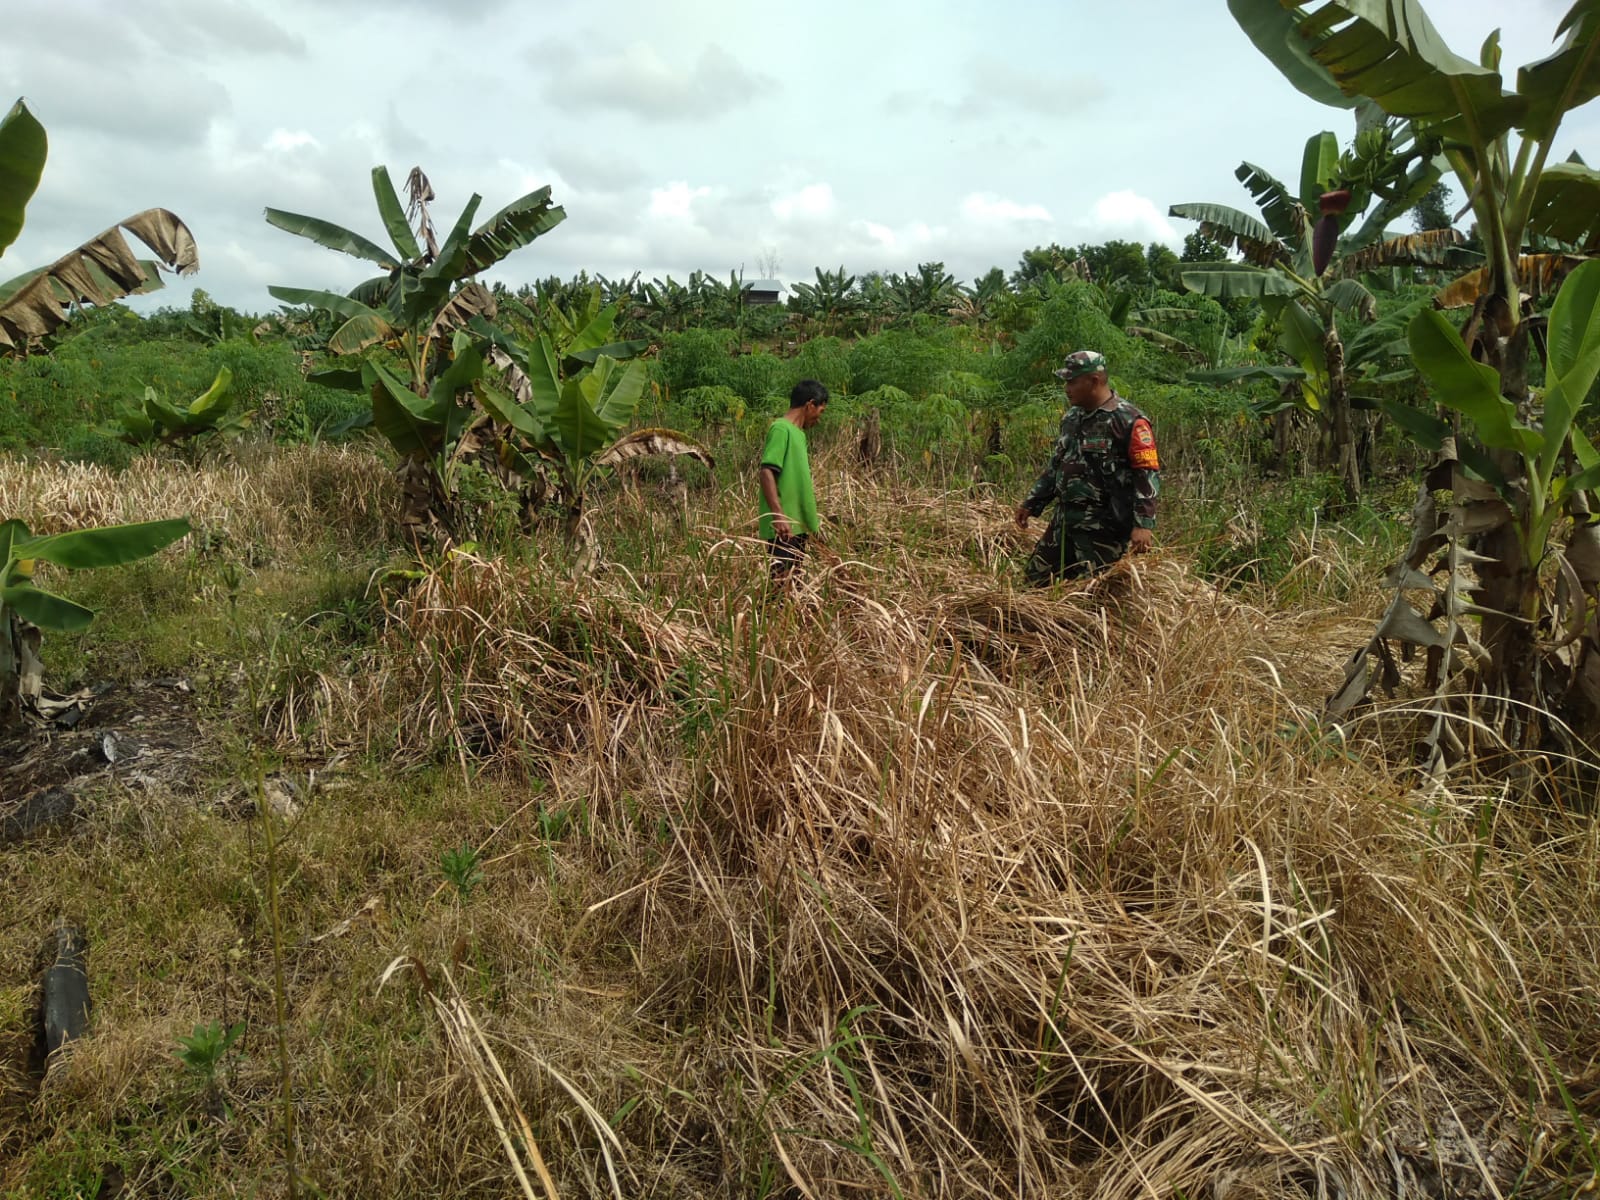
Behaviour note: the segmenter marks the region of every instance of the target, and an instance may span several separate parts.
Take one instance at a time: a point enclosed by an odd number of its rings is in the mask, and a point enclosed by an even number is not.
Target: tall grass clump
[[[645,483],[594,505],[597,565],[538,538],[514,555],[439,547],[391,586],[369,637],[322,673],[300,675],[270,721],[282,752],[329,775],[277,846],[300,1171],[322,1194],[1020,1197],[1518,1195],[1574,1193],[1593,1174],[1600,935],[1585,914],[1600,900],[1600,845],[1590,816],[1471,786],[1415,792],[1402,782],[1405,708],[1372,713],[1342,736],[1320,724],[1315,702],[1343,654],[1305,613],[1249,604],[1197,577],[1184,549],[1166,549],[1084,584],[1021,590],[1014,565],[1029,543],[981,491],[851,474],[844,445],[817,454],[829,543],[785,596],[770,594],[748,481],[674,495]],[[160,1043],[222,1013],[215,966],[236,938],[256,1014],[271,1002],[272,953],[242,824],[168,796],[109,799],[59,857],[32,850],[0,858],[0,880],[25,926],[62,897],[97,915],[97,1030],[40,1099],[0,1185],[36,1188],[89,1144],[155,1189],[184,1164],[192,1192],[274,1171],[273,1051],[249,1045],[232,1073],[234,1126],[193,1130],[172,1119]],[[469,894],[440,873],[445,851],[482,869]],[[16,969],[22,938],[3,934],[0,967]]]
[[[960,493],[913,495],[846,478],[832,492],[840,564],[819,566],[791,600],[766,599],[760,549],[692,516],[680,557],[642,575],[621,560],[591,578],[459,554],[440,564],[400,603],[364,668],[324,685],[319,729],[364,729],[372,748],[482,776],[540,781],[539,807],[582,805],[588,831],[565,849],[559,902],[582,920],[560,945],[561,982],[541,1001],[508,995],[497,1011],[508,1054],[568,1079],[602,1111],[626,1105],[655,1067],[565,1042],[560,1063],[543,1047],[564,988],[609,987],[614,1038],[674,1056],[669,1083],[695,1136],[687,1146],[662,1093],[654,1119],[622,1128],[624,1157],[666,1189],[726,1196],[855,1187],[905,1195],[1278,1194],[1335,1178],[1346,1195],[1387,1195],[1397,1170],[1461,1194],[1584,1169],[1584,1130],[1558,1106],[1563,1077],[1585,1070],[1584,1027],[1598,1015],[1573,982],[1593,975],[1594,926],[1562,921],[1563,906],[1595,895],[1594,836],[1583,820],[1469,793],[1412,796],[1395,786],[1380,745],[1322,731],[1307,700],[1332,664],[1306,647],[1303,627],[1226,598],[1170,557],[1129,566],[1078,590],[1019,591],[1005,578],[1021,540]],[[1530,886],[1523,863],[1567,860],[1578,874]],[[617,530],[639,519],[618,505]]]

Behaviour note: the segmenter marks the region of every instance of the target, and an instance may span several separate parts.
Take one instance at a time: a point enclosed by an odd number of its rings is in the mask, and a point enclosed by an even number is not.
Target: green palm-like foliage
[[[117,415],[115,423],[101,431],[134,446],[167,445],[194,445],[216,436],[236,436],[243,432],[249,420],[233,412],[234,395],[232,370],[224,366],[218,372],[209,389],[185,405],[175,405],[164,399],[154,387],[146,387],[141,404],[124,408]]]
[[[273,226],[375,265],[383,273],[342,294],[322,290],[274,286],[270,293],[289,305],[308,305],[333,315],[340,322],[326,342],[331,354],[361,356],[359,365],[327,380],[364,389],[371,398],[373,424],[401,454],[407,525],[426,524],[448,512],[453,496],[449,470],[452,448],[471,420],[471,403],[461,401],[484,371],[483,336],[465,332],[474,321],[491,322],[498,311],[494,295],[473,277],[548,232],[564,219],[565,211],[552,203],[548,186],[526,194],[474,227],[480,196],[472,196],[442,242],[438,241],[426,206],[434,194],[424,174],[414,168],[408,179],[409,210],[419,223],[414,232],[386,168],[380,165],[370,173],[375,201],[390,247],[318,218],[267,208],[266,219]]]
[[[1293,190],[1259,166],[1245,161],[1235,174],[1256,203],[1260,218],[1221,204],[1177,204],[1169,209],[1172,216],[1197,221],[1200,235],[1240,253],[1243,261],[1203,264],[1180,273],[1185,287],[1220,301],[1244,298],[1259,301],[1274,321],[1279,347],[1294,366],[1204,372],[1197,377],[1213,383],[1250,376],[1299,381],[1300,407],[1322,424],[1327,458],[1338,470],[1352,503],[1361,493],[1344,350],[1336,316],[1343,311],[1365,321],[1376,317],[1376,301],[1366,286],[1340,267],[1341,260],[1367,254],[1382,241],[1386,227],[1409,211],[1439,178],[1432,142],[1405,135],[1396,125],[1370,112],[1351,147],[1342,154],[1335,135],[1326,131],[1312,136],[1305,144],[1298,190]],[[1313,235],[1320,196],[1339,188],[1350,192],[1329,271],[1318,273],[1313,262]]]
[[[1473,304],[1472,316],[1459,334],[1426,312],[1412,328],[1411,356],[1429,377],[1436,397],[1468,414],[1482,442],[1476,451],[1437,438],[1442,458],[1418,497],[1417,532],[1411,551],[1390,573],[1397,594],[1370,647],[1352,660],[1351,674],[1330,708],[1339,711],[1366,696],[1370,661],[1394,662],[1384,639],[1427,643],[1459,667],[1451,648],[1467,635],[1460,616],[1479,616],[1474,688],[1487,698],[1472,714],[1480,729],[1492,721],[1513,753],[1565,740],[1568,755],[1591,756],[1568,736],[1573,729],[1592,739],[1600,729],[1600,627],[1593,618],[1600,548],[1592,521],[1594,451],[1568,414],[1582,403],[1573,390],[1600,349],[1596,276],[1577,271],[1562,285],[1549,321],[1547,381],[1538,449],[1531,448],[1523,415],[1535,403],[1528,386],[1529,318],[1521,299],[1532,283],[1553,288],[1570,263],[1600,248],[1600,174],[1579,160],[1549,161],[1565,115],[1600,95],[1600,0],[1574,0],[1557,26],[1553,53],[1516,71],[1515,90],[1507,89],[1498,34],[1488,36],[1474,61],[1447,46],[1419,0],[1228,0],[1238,23],[1292,84],[1307,94],[1348,105],[1364,99],[1422,136],[1437,138],[1471,208],[1487,259],[1480,273],[1451,285],[1452,298]],[[1442,547],[1476,582],[1447,588],[1448,628],[1441,632],[1403,606],[1403,593],[1420,564]],[[1543,567],[1555,558],[1543,525],[1559,492],[1558,512],[1577,517],[1558,557],[1566,563],[1554,603],[1547,595]],[[1432,763],[1465,752],[1444,721],[1454,683],[1447,668],[1439,688]],[[1408,428],[1423,444],[1433,444],[1437,430],[1416,419]],[[1455,498],[1446,512],[1431,508],[1433,491],[1447,487]],[[1550,465],[1574,460],[1582,470],[1566,477]]]
[[[163,287],[159,272],[163,266],[185,276],[198,269],[198,254],[192,234],[182,220],[166,209],[153,208],[131,215],[50,264],[0,283],[0,353],[23,354],[55,333],[76,311]],[[44,129],[19,99],[0,122],[0,254],[14,242],[22,227],[26,207],[36,189],[47,155],[47,138]],[[128,234],[156,255],[156,259],[138,259],[129,243]]]
[[[589,485],[597,473],[637,457],[688,454],[711,465],[710,456],[687,436],[671,430],[651,429],[624,434],[650,381],[645,362],[633,357],[648,343],[615,338],[618,304],[601,305],[600,287],[595,286],[582,304],[566,309],[551,303],[542,323],[517,337],[478,321],[474,327],[491,343],[490,360],[500,369],[498,377],[479,378],[475,390],[493,425],[480,431],[480,440],[497,464],[535,486],[553,477],[557,501],[564,510],[569,539],[578,535]]]
[[[955,277],[946,272],[942,262],[919,263],[915,274],[891,275],[888,280],[889,302],[897,318],[905,319],[918,314],[944,314],[958,295]]]
[[[188,523],[181,519],[122,526],[93,528],[46,536],[34,535],[22,521],[0,519],[0,730],[20,721],[25,699],[38,696],[42,671],[39,657],[40,629],[79,631],[90,623],[94,612],[34,584],[35,566],[41,561],[72,570],[114,566],[151,555],[188,533]],[[154,276],[155,268],[135,260],[116,227],[48,267],[0,287],[0,348],[16,347],[45,334],[65,320],[62,309],[80,302],[101,303]],[[13,243],[20,231],[47,158],[46,132],[19,99],[0,123],[0,254]],[[164,261],[194,265],[194,247],[186,226],[166,210],[151,210],[122,224],[163,254]]]
[[[842,265],[838,270],[832,272],[819,268],[814,269],[815,282],[798,282],[794,284],[788,304],[790,310],[818,324],[824,336],[840,333],[841,329],[860,309],[859,297],[855,294],[856,276],[847,274]]]
[[[37,698],[39,682],[38,629],[74,632],[87,628],[94,616],[93,611],[34,583],[35,567],[40,561],[68,569],[91,569],[121,565],[153,554],[190,532],[188,522],[180,519],[84,529],[51,535],[34,535],[21,520],[0,520],[0,729],[18,722],[25,694]],[[23,621],[37,628],[24,631]]]

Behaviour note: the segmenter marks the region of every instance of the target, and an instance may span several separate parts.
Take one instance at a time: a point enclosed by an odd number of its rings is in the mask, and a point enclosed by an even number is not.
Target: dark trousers
[[[770,570],[772,583],[779,584],[786,582],[802,564],[806,555],[808,534],[802,533],[786,539],[773,538],[768,540],[770,555]]]
[[[1123,557],[1130,543],[1127,536],[1119,537],[1117,531],[1101,528],[1067,528],[1061,522],[1052,521],[1032,552],[1025,568],[1026,580],[1034,586],[1045,586],[1059,578],[1078,579],[1103,570]]]

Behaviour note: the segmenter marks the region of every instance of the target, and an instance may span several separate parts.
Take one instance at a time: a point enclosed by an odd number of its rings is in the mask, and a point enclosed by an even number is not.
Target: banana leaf
[[[410,227],[386,167],[381,165],[373,168],[371,177],[375,200],[386,229],[401,259],[406,262],[414,262],[422,257],[421,250]]]
[[[267,207],[265,211],[265,218],[269,224],[328,248],[374,263],[385,270],[392,270],[401,265],[394,253],[345,228],[321,219]]]
[[[1423,310],[1412,321],[1407,331],[1413,357],[1421,373],[1428,379],[1435,400],[1470,417],[1482,442],[1491,448],[1513,450],[1530,455],[1538,453],[1542,440],[1539,434],[1517,420],[1515,407],[1501,395],[1499,372],[1472,359],[1459,334],[1443,316],[1432,310]]]
[[[47,156],[47,134],[20,98],[0,123],[0,255],[13,243],[23,226],[26,206],[37,188]]]
[[[93,611],[59,596],[29,584],[17,584],[0,590],[0,606],[12,609],[26,620],[41,628],[66,632],[79,632],[90,625],[95,615]]]
[[[12,546],[13,557],[38,559],[71,569],[89,569],[122,565],[154,554],[190,532],[189,524],[184,518],[85,529],[39,537],[24,537],[15,539]]]

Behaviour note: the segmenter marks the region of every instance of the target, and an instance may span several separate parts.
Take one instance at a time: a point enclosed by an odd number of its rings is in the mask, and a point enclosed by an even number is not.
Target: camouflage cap
[[[1054,371],[1056,377],[1066,381],[1089,373],[1107,371],[1106,359],[1100,352],[1092,350],[1079,350],[1066,356],[1063,367]]]

